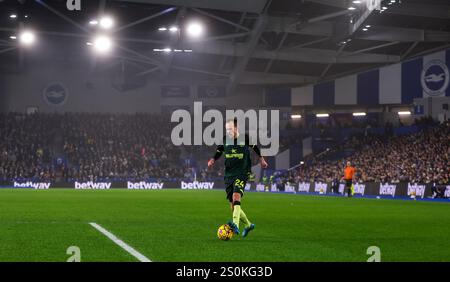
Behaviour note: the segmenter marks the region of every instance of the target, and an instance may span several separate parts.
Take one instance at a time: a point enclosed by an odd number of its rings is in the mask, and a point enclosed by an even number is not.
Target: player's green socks
[[[239,205],[234,205],[233,214],[233,222],[239,229],[239,225],[241,213],[241,206]]]
[[[240,220],[244,225],[245,228],[250,226],[251,224],[251,223],[248,219],[246,215],[242,209],[241,207],[240,218]]]

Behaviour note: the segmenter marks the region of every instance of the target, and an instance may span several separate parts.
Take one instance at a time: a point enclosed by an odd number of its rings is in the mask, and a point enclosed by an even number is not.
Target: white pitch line
[[[151,260],[146,257],[120,239],[110,232],[101,226],[94,222],[89,223],[89,224],[107,237],[123,249],[136,258],[141,262],[151,262]]]

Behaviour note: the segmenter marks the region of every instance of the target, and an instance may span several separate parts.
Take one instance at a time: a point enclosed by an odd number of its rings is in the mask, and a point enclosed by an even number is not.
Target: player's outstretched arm
[[[264,157],[261,156],[260,159],[260,163],[262,168],[264,169],[268,167],[268,163],[266,162]]]
[[[261,152],[259,148],[256,144],[252,144],[254,145],[250,145],[250,146],[259,157],[260,159],[260,163],[262,168],[267,168],[268,166],[267,162],[266,162],[264,157],[261,154]]]
[[[211,168],[214,164],[216,160],[220,158],[224,151],[224,147],[223,145],[219,145],[217,148],[215,155],[208,161],[208,168]]]

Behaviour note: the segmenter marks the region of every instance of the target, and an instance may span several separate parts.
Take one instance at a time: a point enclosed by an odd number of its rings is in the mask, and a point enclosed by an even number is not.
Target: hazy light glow
[[[33,32],[29,31],[25,31],[21,33],[20,38],[20,42],[25,45],[30,45],[34,43],[35,41],[35,36]]]
[[[364,112],[355,112],[357,113],[353,113],[353,116],[357,117],[366,116],[366,113]]]
[[[303,117],[301,115],[297,114],[293,114],[292,116],[291,114],[291,119],[300,119]]]
[[[316,114],[316,117],[319,118],[328,118],[329,116],[329,114],[328,113],[325,113],[321,114]]]
[[[111,17],[107,16],[106,16],[102,18],[101,17],[100,23],[99,21],[101,27],[105,29],[109,29],[113,27],[114,23],[114,21]]]
[[[198,22],[192,22],[187,25],[186,31],[189,36],[195,38],[202,36],[204,32],[204,28],[202,24]]]
[[[105,53],[111,50],[112,46],[112,42],[110,38],[106,36],[98,36],[94,41],[93,45],[96,51],[100,52],[101,53]]]
[[[409,111],[400,111],[399,110],[398,115],[403,116],[407,116],[411,115],[411,112]]]

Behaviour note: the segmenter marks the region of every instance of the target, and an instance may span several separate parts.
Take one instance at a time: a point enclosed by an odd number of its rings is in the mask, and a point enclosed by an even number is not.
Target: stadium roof
[[[40,36],[59,40],[45,40],[46,50],[52,50],[47,59],[82,61],[80,57],[86,60],[89,67],[104,70],[117,65],[130,65],[135,69],[133,74],[163,81],[190,73],[195,79],[227,83],[229,92],[238,84],[267,84],[300,85],[313,83],[401,61],[413,57],[450,47],[450,2],[446,0],[383,0],[380,7],[387,7],[381,10],[368,8],[375,0],[363,0],[358,5],[349,0],[178,0],[82,0],[82,11],[67,11],[65,0],[42,1],[38,0],[0,0],[0,69],[4,72],[20,70],[23,65],[24,50],[17,48],[17,42],[8,38],[18,33],[20,28],[25,26],[31,28]],[[111,15],[117,23],[111,34],[117,48],[110,56],[110,62],[100,62],[86,51],[86,44],[96,32],[89,22],[103,14]],[[190,39],[182,33],[161,32],[157,28],[175,26],[182,28],[192,20],[196,20],[205,25],[206,33],[202,38]],[[10,13],[18,13],[18,19],[10,19]],[[170,48],[172,52],[155,52],[165,48]],[[176,50],[192,50],[192,52],[173,52]]]

